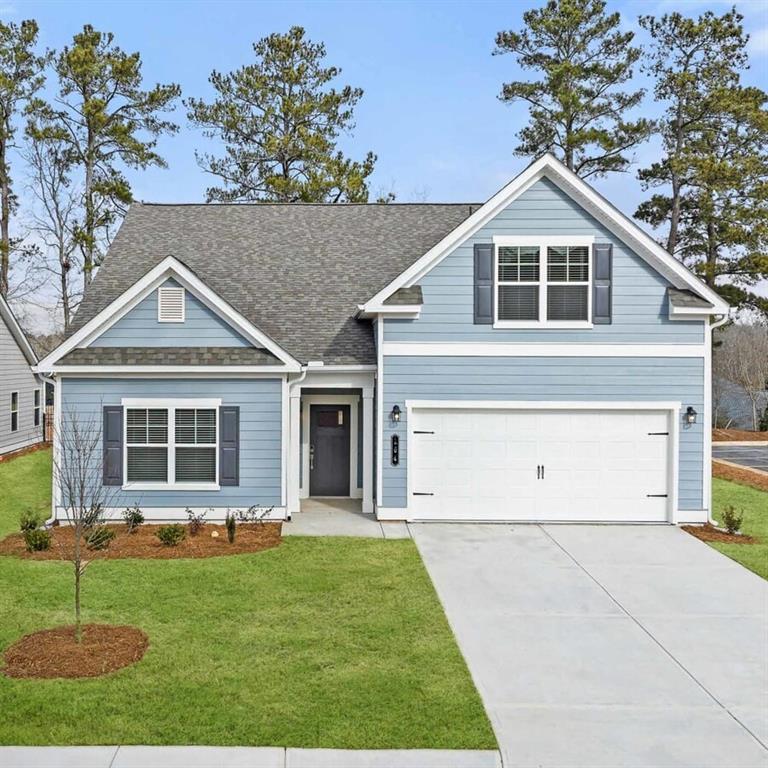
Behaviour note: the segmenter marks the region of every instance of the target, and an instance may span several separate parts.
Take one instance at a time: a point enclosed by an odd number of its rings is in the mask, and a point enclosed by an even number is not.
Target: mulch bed
[[[76,678],[101,676],[138,662],[147,650],[149,643],[147,635],[136,627],[93,624],[83,625],[83,638],[81,643],[75,642],[75,626],[65,626],[40,631],[24,636],[5,651],[4,658],[6,665],[2,671],[6,676],[16,678]]]
[[[718,442],[724,442],[733,441],[737,442],[768,441],[768,432],[761,432],[733,429],[725,429],[717,428],[712,430],[712,440]]]
[[[277,522],[238,524],[234,544],[228,543],[225,525],[207,524],[194,536],[190,536],[188,528],[186,538],[176,546],[164,546],[154,534],[162,526],[154,524],[143,524],[133,533],[128,533],[123,524],[114,524],[117,535],[105,550],[85,550],[84,560],[137,558],[142,559],[161,559],[202,558],[252,553],[279,546],[281,539],[281,523]],[[40,552],[27,552],[21,532],[12,534],[0,541],[0,555],[11,555],[34,560],[57,560],[68,559],[74,545],[74,529],[66,524],[50,529],[52,540],[51,548]]]
[[[40,442],[35,444],[4,455],[0,455],[0,462],[6,462],[37,451],[46,449],[51,447],[51,442]]]
[[[768,492],[768,474],[761,473],[757,471],[753,471],[746,468],[737,467],[717,460],[712,460],[712,467],[713,476],[722,479],[731,481],[757,489]]]
[[[751,544],[756,542],[756,538],[746,535],[730,534],[709,524],[700,526],[688,525],[682,525],[683,530],[703,541],[742,544]]]

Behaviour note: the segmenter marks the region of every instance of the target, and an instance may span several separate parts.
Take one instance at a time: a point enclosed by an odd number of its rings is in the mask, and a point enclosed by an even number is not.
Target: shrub
[[[105,525],[99,525],[88,532],[85,536],[86,547],[91,550],[103,550],[107,548],[116,535],[115,530]]]
[[[225,520],[225,525],[227,533],[227,537],[230,544],[234,543],[236,532],[236,518],[234,514],[228,511]]]
[[[21,514],[19,519],[20,529],[22,532],[33,531],[40,527],[43,521],[40,515],[30,510],[26,510]]]
[[[722,515],[723,523],[728,533],[733,534],[737,533],[740,529],[743,522],[744,515],[743,510],[737,510],[732,504],[728,504],[723,508]]]
[[[129,533],[135,533],[139,526],[144,523],[145,519],[143,514],[137,505],[133,507],[126,508],[122,515],[127,527]]]
[[[51,543],[51,535],[49,530],[39,528],[25,530],[23,534],[27,551],[33,552],[36,551],[42,551],[50,549]]]
[[[188,506],[186,510],[188,521],[189,532],[191,536],[196,536],[205,525],[206,512],[204,511],[196,513],[192,511]]]
[[[253,505],[245,511],[240,510],[236,510],[236,514],[238,522],[243,523],[252,523],[259,524],[264,522],[267,517],[272,511],[274,507],[262,508],[257,505]]]
[[[163,545],[168,546],[176,546],[186,538],[186,529],[180,524],[176,523],[162,526],[157,530],[156,535]]]

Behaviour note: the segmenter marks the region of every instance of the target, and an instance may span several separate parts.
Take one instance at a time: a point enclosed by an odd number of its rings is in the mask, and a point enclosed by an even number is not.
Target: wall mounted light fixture
[[[689,425],[695,424],[697,419],[697,412],[692,406],[688,406],[685,413],[684,418],[685,423]]]
[[[399,406],[395,404],[392,409],[390,416],[393,423],[399,423],[401,415],[401,410]]]

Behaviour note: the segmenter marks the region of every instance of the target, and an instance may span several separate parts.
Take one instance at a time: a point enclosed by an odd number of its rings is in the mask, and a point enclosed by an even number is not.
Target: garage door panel
[[[411,496],[411,516],[417,519],[640,521],[665,521],[668,516],[668,435],[648,435],[668,430],[668,414],[662,411],[558,411],[470,409],[414,409],[411,414],[410,491],[433,495]],[[544,477],[539,479],[537,467],[544,466]]]

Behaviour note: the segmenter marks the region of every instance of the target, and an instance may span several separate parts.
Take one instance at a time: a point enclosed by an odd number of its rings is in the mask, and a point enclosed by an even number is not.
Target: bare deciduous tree
[[[74,540],[72,546],[65,551],[66,558],[73,564],[75,592],[75,639],[79,644],[82,640],[81,607],[81,581],[89,562],[85,557],[87,552],[85,537],[97,527],[104,524],[104,512],[114,494],[114,490],[103,484],[102,465],[103,454],[101,424],[96,415],[89,417],[71,412],[61,413],[59,430],[55,434],[54,467],[54,485],[60,489],[62,504],[68,524],[73,528]]]
[[[719,344],[715,347],[713,355],[713,370],[715,375],[741,387],[751,403],[753,429],[757,431],[760,419],[760,403],[768,386],[768,325],[762,324],[752,325],[732,325],[719,332]]]

